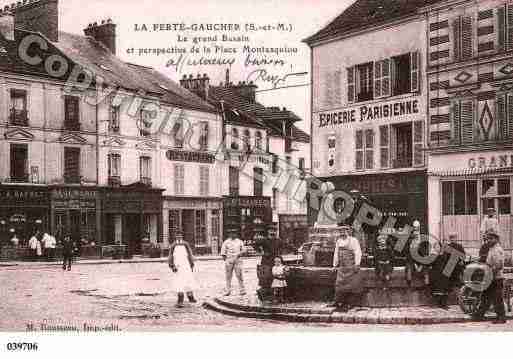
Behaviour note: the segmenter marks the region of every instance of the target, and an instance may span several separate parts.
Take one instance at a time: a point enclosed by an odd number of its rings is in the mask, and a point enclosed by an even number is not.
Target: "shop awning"
[[[509,174],[507,173],[513,174],[513,167],[509,166],[510,167],[485,168],[470,168],[466,169],[444,170],[440,170],[428,171],[428,176],[447,177],[466,177],[485,176],[497,174]]]

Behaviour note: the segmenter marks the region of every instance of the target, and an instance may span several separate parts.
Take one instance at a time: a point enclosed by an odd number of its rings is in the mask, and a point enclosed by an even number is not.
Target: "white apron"
[[[194,291],[196,288],[196,283],[188,258],[187,248],[183,245],[177,245],[174,249],[173,256],[174,264],[177,269],[176,273],[172,272],[172,286],[174,291],[179,292],[185,292]]]

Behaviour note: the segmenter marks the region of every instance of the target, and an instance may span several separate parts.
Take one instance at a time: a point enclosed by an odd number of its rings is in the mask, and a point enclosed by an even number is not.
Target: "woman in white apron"
[[[192,251],[188,243],[183,240],[183,233],[178,231],[175,235],[175,242],[170,247],[168,262],[172,272],[172,281],[173,289],[178,293],[178,300],[176,307],[181,308],[183,307],[184,299],[184,294],[186,292],[189,302],[196,303],[193,292],[196,287],[196,282],[193,274],[194,262],[194,258],[192,254]]]

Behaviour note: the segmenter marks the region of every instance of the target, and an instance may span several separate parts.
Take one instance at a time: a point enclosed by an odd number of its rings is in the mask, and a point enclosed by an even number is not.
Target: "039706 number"
[[[37,351],[38,349],[38,345],[37,343],[19,342],[9,342],[11,343],[7,343],[7,350],[10,351]]]

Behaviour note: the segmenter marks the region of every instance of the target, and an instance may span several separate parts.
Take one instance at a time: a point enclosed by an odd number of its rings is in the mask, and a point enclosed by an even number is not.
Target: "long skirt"
[[[362,284],[363,286],[363,273],[358,269],[354,266],[342,266],[338,268],[336,281],[335,286],[335,299],[337,303],[343,303],[347,302],[349,296],[358,295],[363,292]]]

